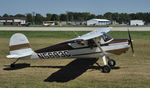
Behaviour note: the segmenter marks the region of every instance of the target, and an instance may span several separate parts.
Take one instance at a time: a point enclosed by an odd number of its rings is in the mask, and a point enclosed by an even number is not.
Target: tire
[[[111,59],[108,61],[108,65],[111,67],[114,67],[116,64],[115,60]]]
[[[102,72],[104,73],[108,73],[112,70],[111,69],[108,65],[106,65],[102,68]]]

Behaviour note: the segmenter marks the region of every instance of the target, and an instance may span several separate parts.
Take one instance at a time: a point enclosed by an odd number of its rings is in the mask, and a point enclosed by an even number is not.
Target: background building
[[[22,17],[0,17],[0,24],[3,25],[25,25],[26,23],[26,18]]]
[[[130,20],[130,25],[136,25],[136,26],[140,25],[144,25],[144,21],[142,20]]]
[[[106,19],[91,19],[87,21],[87,26],[91,26],[102,25],[110,25],[111,23],[111,21]]]

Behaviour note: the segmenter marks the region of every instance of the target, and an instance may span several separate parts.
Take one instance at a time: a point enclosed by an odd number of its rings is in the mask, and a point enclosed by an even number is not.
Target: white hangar
[[[142,20],[130,20],[130,25],[135,25],[136,26],[140,25],[144,25],[144,21]]]
[[[87,26],[94,26],[101,25],[99,26],[104,25],[110,25],[111,23],[111,21],[106,19],[89,19],[91,20],[87,20]]]

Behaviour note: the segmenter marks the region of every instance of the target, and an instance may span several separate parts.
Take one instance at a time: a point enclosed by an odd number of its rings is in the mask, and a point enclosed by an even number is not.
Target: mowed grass
[[[133,57],[130,49],[126,54],[123,54],[119,56],[111,56],[113,57],[110,57],[115,59],[117,63],[117,67],[120,67],[120,69],[115,69],[111,70],[111,72],[107,74],[105,74],[98,70],[93,69],[89,69],[85,72],[78,76],[72,80],[65,82],[44,82],[45,79],[60,70],[62,68],[49,68],[46,66],[65,66],[71,62],[75,60],[76,59],[70,58],[72,59],[51,59],[43,60],[39,59],[35,60],[21,60],[17,63],[30,63],[32,67],[22,68],[24,69],[10,70],[4,70],[2,69],[6,67],[3,65],[8,65],[14,61],[13,59],[6,59],[6,55],[10,54],[9,53],[8,42],[9,44],[9,39],[12,34],[18,32],[16,31],[0,31],[0,84],[0,88],[149,88],[150,86],[150,47],[149,49],[150,43],[150,32],[131,32],[132,38],[134,41],[135,56]],[[42,32],[18,31],[25,34],[28,38],[30,42],[33,49],[33,50],[61,42],[75,37],[77,36],[73,33],[75,32],[66,31],[62,32],[52,31],[46,31]],[[110,32],[109,34],[113,36],[115,38],[128,38],[128,36],[127,32]],[[88,32],[83,32],[79,31],[81,32],[76,32],[80,35],[87,33]],[[97,61],[102,64],[102,62],[101,58]],[[65,72],[64,74],[61,75],[65,75]]]

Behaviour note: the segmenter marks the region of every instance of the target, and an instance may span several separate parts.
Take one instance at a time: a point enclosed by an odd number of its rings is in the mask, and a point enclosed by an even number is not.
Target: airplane
[[[55,58],[84,58],[84,59],[88,58],[92,58],[97,59],[102,58],[104,64],[102,68],[102,72],[104,73],[108,73],[110,72],[112,67],[115,67],[116,63],[116,61],[115,60],[110,58],[110,56],[115,55],[119,55],[127,52],[130,46],[131,46],[132,52],[134,55],[134,51],[132,41],[129,30],[128,29],[128,33],[129,39],[115,39],[111,37],[111,36],[106,33],[113,29],[111,28],[113,27],[105,27],[107,28],[103,28],[97,29],[93,31],[73,39],[63,42],[50,46],[44,48],[38,49],[33,51],[30,46],[29,42],[27,38],[24,34],[20,33],[16,33],[11,36],[9,46],[10,55],[5,56],[10,59],[15,57],[16,61],[11,64],[10,67],[15,67],[15,64],[18,60],[23,59],[36,59],[40,58],[44,59]],[[96,64],[99,66],[100,66],[97,62]]]

